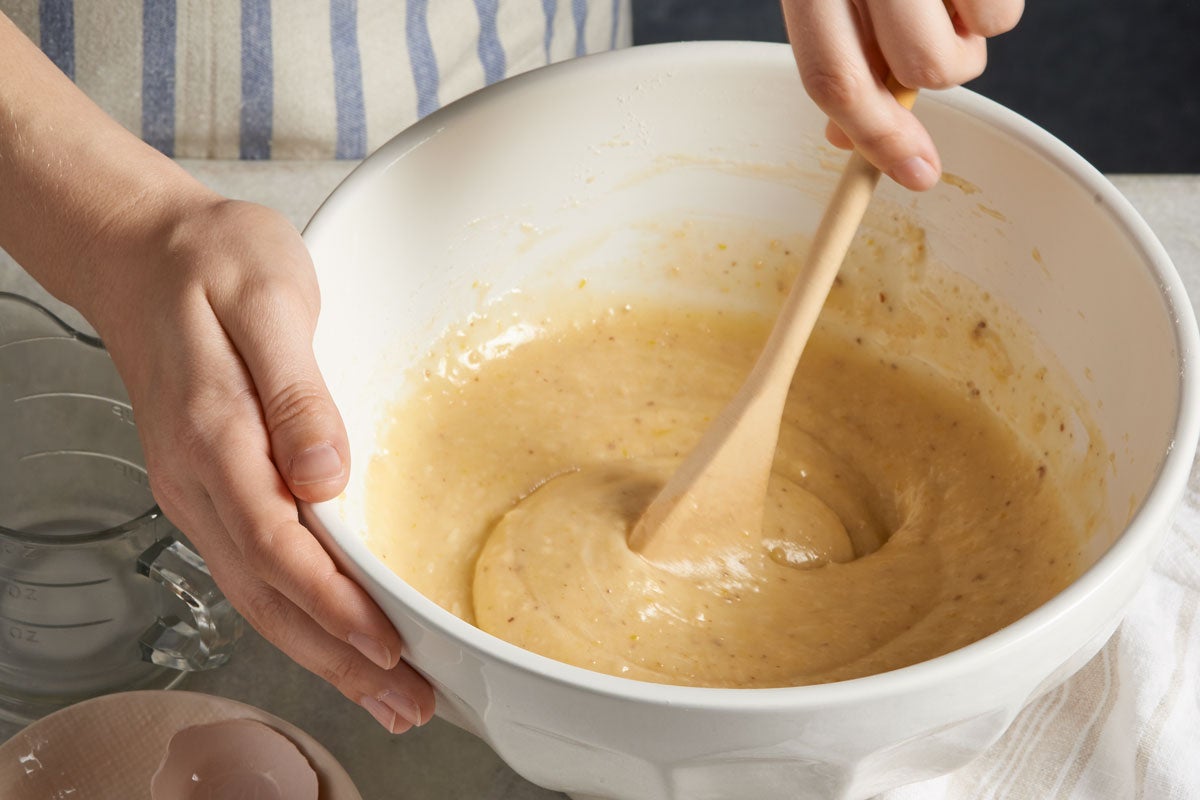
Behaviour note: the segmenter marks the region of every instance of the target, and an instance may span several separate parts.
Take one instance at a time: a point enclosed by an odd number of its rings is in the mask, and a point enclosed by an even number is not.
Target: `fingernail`
[[[395,711],[376,698],[368,696],[363,696],[360,701],[360,705],[369,712],[376,721],[390,733],[398,733],[402,731],[396,728],[397,715]]]
[[[394,690],[387,690],[378,698],[400,718],[412,726],[418,726],[422,725],[420,708],[414,699],[408,695]]]
[[[419,707],[411,697],[393,690],[387,690],[378,697],[363,696],[359,703],[390,733],[399,733],[421,724],[421,716]]]
[[[294,485],[305,485],[330,481],[341,477],[343,470],[342,460],[336,449],[329,444],[325,443],[310,448],[293,457],[290,467],[291,479]]]
[[[907,188],[915,190],[923,190],[928,189],[935,185],[939,177],[939,173],[930,162],[920,157],[914,156],[900,163],[889,174],[896,181]]]
[[[390,669],[392,665],[389,649],[378,640],[365,634],[355,632],[349,634],[347,638],[348,642],[372,662],[384,669]]]

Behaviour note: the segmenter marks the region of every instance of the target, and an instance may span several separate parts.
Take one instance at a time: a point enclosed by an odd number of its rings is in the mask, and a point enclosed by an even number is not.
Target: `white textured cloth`
[[[1182,508],[1148,579],[1136,597],[1125,620],[1109,643],[1077,675],[1024,710],[1001,740],[982,757],[952,775],[885,793],[880,800],[1193,800],[1200,797],[1200,557],[1200,459],[1194,466]]]
[[[168,155],[183,158],[283,159],[362,158],[420,117],[476,89],[547,63],[630,44],[629,0],[0,0],[0,8],[78,85],[120,123]]]

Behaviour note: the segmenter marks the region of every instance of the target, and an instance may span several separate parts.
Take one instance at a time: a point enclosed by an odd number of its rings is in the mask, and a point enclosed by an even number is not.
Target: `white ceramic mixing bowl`
[[[406,658],[436,684],[440,714],[483,738],[519,773],[536,783],[581,797],[700,800],[707,798],[859,798],[958,768],[998,738],[1022,706],[1081,667],[1109,637],[1149,566],[1186,482],[1200,426],[1195,319],[1176,273],[1146,225],[1105,179],[1070,150],[1024,119],[966,90],[922,94],[916,110],[941,148],[946,169],[968,181],[912,196],[885,180],[876,199],[908,209],[926,229],[926,247],[1016,310],[1074,378],[1115,454],[1107,512],[1121,535],[1082,577],[1048,603],[1000,632],[947,655],[893,672],[830,685],[758,690],[699,689],[641,683],[594,673],[533,655],[476,629],[419,595],[363,545],[364,473],[388,405],[403,394],[410,366],[445,328],[516,286],[590,281],[666,293],[651,273],[597,270],[647,245],[642,220],[676,212],[681,218],[744,219],[788,232],[813,230],[839,156],[822,145],[823,117],[803,93],[788,47],[762,44],[698,43],[639,48],[558,65],[499,84],[451,105],[405,131],[364,162],[318,211],[305,234],[317,266],[324,304],[317,338],[318,360],[344,415],[356,464],[345,498],[305,510],[311,526],[389,615],[407,641]]]

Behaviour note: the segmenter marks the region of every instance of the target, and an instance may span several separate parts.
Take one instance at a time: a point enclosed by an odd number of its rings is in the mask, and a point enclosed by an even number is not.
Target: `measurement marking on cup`
[[[14,398],[13,402],[17,403],[30,400],[44,399],[64,397],[77,399],[94,400],[111,404],[113,414],[129,424],[134,424],[132,410],[130,405],[119,400],[112,398],[94,394],[74,392],[42,392]]]
[[[56,450],[27,454],[21,457],[22,461],[51,456],[80,456],[101,459],[118,464],[124,477],[130,482],[136,485],[149,488],[149,480],[145,469],[141,464],[109,454],[78,450]]]
[[[145,470],[139,466],[133,465],[129,463],[124,463],[121,468],[123,474],[127,480],[137,485],[149,488],[149,480]]]
[[[61,583],[51,583],[28,581],[15,578],[0,578],[0,581],[34,587],[57,588],[74,588],[98,585],[109,582],[112,578],[104,578],[88,581]]]
[[[92,627],[113,622],[112,618],[76,623],[38,623],[11,618],[0,615],[0,618],[15,625],[18,625],[30,628],[51,629],[72,629],[88,627]]]
[[[21,456],[21,461],[53,456],[79,456],[97,458],[116,462],[144,474],[144,467],[132,461],[108,454],[89,451],[75,450],[54,450],[31,453]]]

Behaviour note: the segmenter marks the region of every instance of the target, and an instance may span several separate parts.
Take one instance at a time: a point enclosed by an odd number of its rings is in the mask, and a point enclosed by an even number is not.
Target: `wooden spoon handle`
[[[850,155],[815,233],[804,263],[794,281],[776,324],[746,386],[754,382],[756,373],[764,373],[757,391],[779,392],[780,409],[804,348],[872,198],[881,172],[855,149]],[[898,102],[911,110],[918,91],[901,86],[889,72],[885,83]]]
[[[631,549],[652,560],[670,559],[688,551],[695,553],[711,552],[734,539],[760,535],[765,496],[778,437],[780,419],[794,372],[828,294],[865,213],[881,173],[856,150],[852,152],[818,226],[804,262],[793,283],[775,325],[748,378],[634,526],[627,541]],[[901,104],[911,109],[917,93],[887,76],[887,86]],[[693,524],[699,515],[707,520],[703,527]]]

